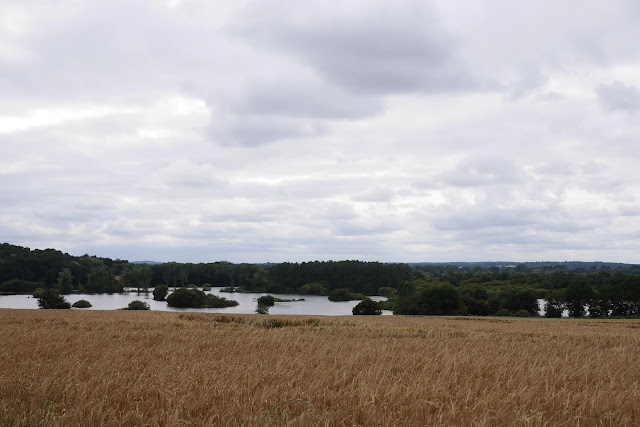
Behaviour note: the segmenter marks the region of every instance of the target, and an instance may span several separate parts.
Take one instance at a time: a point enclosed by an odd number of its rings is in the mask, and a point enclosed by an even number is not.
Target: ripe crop
[[[51,426],[298,425],[366,425],[563,426],[640,425],[640,321],[631,320],[518,319],[454,317],[391,317],[383,316],[323,317],[232,315],[195,313],[108,311],[0,310],[2,333],[0,337],[0,426],[47,424]]]

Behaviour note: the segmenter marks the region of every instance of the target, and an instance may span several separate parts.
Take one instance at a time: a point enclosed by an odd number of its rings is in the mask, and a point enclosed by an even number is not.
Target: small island
[[[228,299],[211,294],[205,294],[202,290],[195,289],[179,288],[167,296],[166,300],[169,307],[180,308],[223,308],[235,306],[239,304],[237,301]]]

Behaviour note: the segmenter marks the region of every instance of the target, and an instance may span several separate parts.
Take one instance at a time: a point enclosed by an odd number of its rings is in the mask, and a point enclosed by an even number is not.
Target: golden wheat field
[[[640,426],[640,321],[567,320],[443,317],[300,317],[128,311],[0,310],[1,333],[0,344],[0,426],[83,426],[320,425],[341,426],[434,425],[487,426]]]

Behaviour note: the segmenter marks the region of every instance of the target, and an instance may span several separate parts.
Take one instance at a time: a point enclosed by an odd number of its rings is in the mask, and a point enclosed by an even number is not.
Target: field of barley
[[[163,312],[50,310],[0,310],[0,426],[60,426],[341,425],[579,426],[640,426],[640,320],[596,320],[439,317],[324,317],[233,315]]]

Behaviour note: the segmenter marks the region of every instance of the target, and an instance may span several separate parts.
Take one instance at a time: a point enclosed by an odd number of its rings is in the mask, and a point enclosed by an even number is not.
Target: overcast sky
[[[35,248],[55,248],[76,255],[89,254],[129,260],[267,262],[350,259],[392,261],[566,260],[640,262],[640,1],[520,1],[345,1],[73,0],[0,0],[0,241]]]

